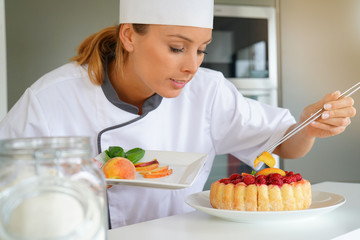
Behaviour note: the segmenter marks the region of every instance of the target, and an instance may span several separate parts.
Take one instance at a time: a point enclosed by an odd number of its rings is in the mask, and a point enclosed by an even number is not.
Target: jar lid
[[[0,157],[17,158],[20,156],[27,158],[27,157],[32,158],[36,155],[45,157],[46,155],[50,158],[54,158],[55,154],[58,157],[62,156],[62,157],[85,154],[86,153],[91,154],[91,146],[89,137],[74,137],[51,137],[29,138],[20,138],[0,140]]]

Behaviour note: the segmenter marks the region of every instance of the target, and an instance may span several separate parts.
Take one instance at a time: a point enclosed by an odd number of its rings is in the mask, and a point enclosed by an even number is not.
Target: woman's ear
[[[122,43],[125,50],[129,52],[132,52],[134,48],[133,41],[134,41],[133,36],[134,38],[134,30],[132,26],[132,24],[129,24],[125,23],[120,26],[119,35],[119,37]]]

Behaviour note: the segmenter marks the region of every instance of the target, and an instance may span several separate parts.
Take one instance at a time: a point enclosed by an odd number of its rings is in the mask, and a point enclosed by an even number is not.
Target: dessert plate
[[[191,195],[186,198],[185,202],[192,207],[208,214],[228,220],[238,222],[256,223],[265,222],[283,221],[296,220],[300,220],[306,218],[314,217],[331,211],[335,209],[345,203],[345,198],[342,196],[337,194],[326,192],[316,191],[312,191],[312,203],[309,209],[304,210],[284,211],[257,212],[247,211],[240,211],[228,210],[216,209],[212,207],[209,201],[209,195],[210,191],[203,191],[205,192],[196,193]]]
[[[169,168],[173,169],[173,173],[171,175],[159,178],[145,178],[140,174],[136,172],[136,179],[132,180],[126,179],[106,179],[107,184],[112,185],[126,185],[146,187],[160,188],[171,189],[178,189],[190,187],[194,182],[196,178],[200,172],[205,163],[207,158],[207,154],[195,153],[184,152],[162,151],[156,151],[146,150],[143,158],[138,162],[145,162],[150,161],[156,158],[159,162],[160,166],[169,165]],[[105,158],[105,154],[104,152],[95,157],[98,162],[103,163]]]

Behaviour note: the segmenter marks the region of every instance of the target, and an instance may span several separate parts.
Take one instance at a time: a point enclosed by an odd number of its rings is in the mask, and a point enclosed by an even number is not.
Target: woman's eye
[[[202,54],[206,55],[208,53],[204,50],[198,50],[198,54]]]
[[[184,48],[178,48],[170,47],[170,50],[175,53],[178,53],[183,52]]]
[[[180,53],[184,52],[184,48],[180,48],[170,47],[171,52],[176,53]],[[206,54],[208,53],[204,50],[197,50],[197,53],[200,55]]]

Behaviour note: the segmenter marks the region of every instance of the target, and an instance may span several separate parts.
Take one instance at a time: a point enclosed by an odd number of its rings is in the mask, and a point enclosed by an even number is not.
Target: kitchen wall
[[[329,92],[336,90],[345,90],[360,80],[360,0],[280,0],[280,16],[281,74],[283,106],[290,109],[294,115],[298,118],[304,106],[316,101]],[[284,169],[299,171],[312,182],[329,181],[353,181],[360,182],[360,150],[359,145],[360,123],[360,91],[353,96],[356,101],[355,105],[358,110],[358,115],[352,119],[352,123],[345,132],[338,136],[324,139],[318,139],[313,149],[306,157],[295,160],[284,160]]]
[[[8,108],[9,110],[26,89],[29,86],[45,73],[68,62],[71,57],[75,55],[78,45],[88,36],[110,25],[118,24],[119,14],[119,0],[108,0],[104,1],[90,0],[65,0],[59,1],[37,0],[6,0],[5,3],[7,54],[7,80]]]
[[[7,82],[6,63],[6,47],[5,26],[5,4],[4,0],[0,0],[0,120],[6,114],[7,110]]]

